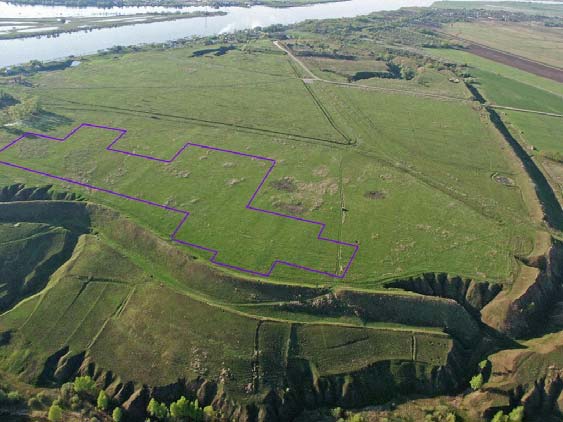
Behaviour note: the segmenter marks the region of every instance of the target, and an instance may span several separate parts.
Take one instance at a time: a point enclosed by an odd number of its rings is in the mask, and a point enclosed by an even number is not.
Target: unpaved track
[[[526,109],[519,108],[506,106],[496,105],[490,105],[489,107],[496,109],[506,110],[537,114],[542,115],[563,118],[563,114],[552,113],[548,112],[534,110]]]
[[[456,101],[469,102],[473,100],[463,98],[430,93],[426,93],[403,89],[378,87],[369,85],[364,85],[355,83],[341,82],[323,79],[314,74],[306,65],[306,64],[294,55],[289,48],[285,46],[279,41],[274,41],[275,46],[286,53],[289,57],[303,69],[307,76],[307,77],[303,79],[305,83],[312,81],[317,81],[329,84],[352,88],[377,91],[391,92],[414,95],[414,96],[427,97],[445,100]]]

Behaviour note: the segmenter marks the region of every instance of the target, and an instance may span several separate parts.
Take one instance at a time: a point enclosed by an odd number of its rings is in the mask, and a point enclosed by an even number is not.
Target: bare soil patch
[[[295,183],[294,179],[290,177],[284,177],[280,179],[275,181],[272,181],[271,184],[274,188],[280,191],[289,192],[294,192],[297,190],[297,186]]]
[[[473,43],[469,44],[468,51],[473,54],[507,65],[547,78],[563,83],[563,69],[561,69],[523,58],[515,55]]]
[[[365,197],[371,200],[378,200],[385,199],[386,197],[386,193],[382,191],[369,191],[364,194]]]
[[[493,176],[493,178],[496,182],[506,186],[510,186],[511,187],[515,186],[515,184],[514,180],[509,177],[502,175],[497,174]]]

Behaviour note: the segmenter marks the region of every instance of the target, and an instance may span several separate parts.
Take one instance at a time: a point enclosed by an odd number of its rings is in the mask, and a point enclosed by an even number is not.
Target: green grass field
[[[563,85],[556,82],[512,67],[479,57],[467,52],[451,49],[424,49],[427,53],[434,57],[440,58],[455,63],[468,65],[470,75],[476,78],[478,88],[490,102],[498,105],[563,114]]]
[[[429,271],[441,271],[475,278],[508,281],[516,270],[513,254],[526,254],[530,249],[534,231],[518,188],[508,188],[492,180],[492,173],[512,174],[499,138],[481,115],[467,103],[341,87],[318,82],[306,85],[298,79],[287,58],[273,46],[260,42],[266,53],[246,53],[235,50],[223,56],[190,57],[192,50],[153,51],[116,57],[95,58],[74,69],[34,76],[35,89],[17,88],[39,97],[52,118],[20,126],[60,137],[82,121],[130,130],[118,145],[123,149],[168,159],[186,141],[275,158],[279,163],[256,199],[254,206],[327,223],[325,237],[359,243],[360,251],[344,283],[366,283]],[[164,166],[104,151],[112,135],[93,129],[84,129],[65,145],[30,139],[3,154],[3,159],[192,211],[192,216],[179,234],[180,238],[220,250],[219,260],[259,270],[267,269],[275,257],[327,271],[342,271],[351,249],[316,241],[316,227],[244,210],[244,206],[265,171],[261,162],[189,148],[173,165]],[[177,216],[105,194],[80,190],[91,199],[117,208],[166,237],[180,221]],[[278,265],[273,275],[276,280],[329,283],[331,279]],[[4,171],[3,182],[41,180],[17,170]],[[13,135],[3,131],[2,140],[6,143]],[[194,249],[191,253],[207,258],[206,254]]]

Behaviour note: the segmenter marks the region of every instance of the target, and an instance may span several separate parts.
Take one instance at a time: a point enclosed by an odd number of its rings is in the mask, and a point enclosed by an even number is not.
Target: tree
[[[482,374],[478,374],[473,377],[472,377],[470,381],[470,385],[473,390],[478,390],[482,387],[484,382]]]
[[[498,411],[494,416],[491,422],[508,422],[508,416],[503,413],[503,411]]]
[[[208,418],[213,419],[216,415],[216,414],[212,406],[206,406],[203,410],[204,413]]]
[[[123,418],[123,412],[121,408],[120,407],[116,407],[113,411],[112,416],[114,422],[121,422]]]
[[[100,390],[97,400],[97,405],[98,409],[103,410],[107,410],[109,406],[109,399],[107,395],[104,390]]]
[[[171,416],[177,418],[181,419],[182,418],[186,418],[190,416],[190,404],[186,397],[182,396],[178,401],[174,402],[170,405],[170,412]]]
[[[203,419],[204,414],[203,409],[200,408],[198,400],[192,402],[185,398],[187,397],[182,396],[178,401],[174,402],[170,405],[170,413],[172,417],[178,419],[182,420],[199,421]]]
[[[511,422],[523,422],[524,418],[524,407],[522,406],[518,406],[511,411],[508,416],[508,421]]]
[[[61,402],[65,405],[69,405],[71,399],[75,392],[73,383],[66,383],[61,386],[59,396]]]
[[[94,396],[97,389],[94,380],[89,376],[84,376],[82,377],[77,377],[74,381],[73,386],[75,392],[82,395],[83,394]]]
[[[168,410],[165,404],[164,403],[160,403],[152,397],[147,407],[147,411],[149,415],[157,419],[161,419],[164,420],[168,415]]]
[[[52,422],[62,422],[63,420],[63,414],[62,409],[59,405],[53,404],[49,409],[48,416],[48,420]]]

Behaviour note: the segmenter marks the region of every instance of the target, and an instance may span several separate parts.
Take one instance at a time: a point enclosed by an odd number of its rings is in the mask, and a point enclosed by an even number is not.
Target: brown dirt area
[[[563,69],[556,68],[504,52],[486,47],[481,45],[471,43],[468,47],[468,51],[478,56],[520,69],[536,75],[551,79],[561,83],[563,83]]]

